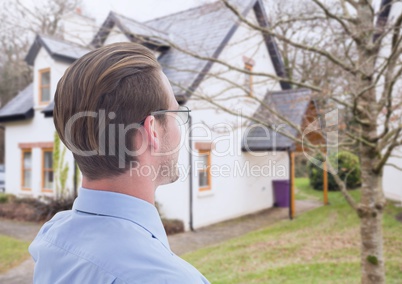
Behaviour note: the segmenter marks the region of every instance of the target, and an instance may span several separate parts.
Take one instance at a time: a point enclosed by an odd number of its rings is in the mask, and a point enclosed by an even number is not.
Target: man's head
[[[85,55],[69,67],[59,82],[55,93],[54,120],[56,129],[63,143],[73,152],[75,159],[83,174],[87,179],[94,180],[115,177],[125,173],[133,163],[139,161],[139,156],[144,154],[149,157],[148,152],[159,152],[171,149],[180,136],[177,124],[166,116],[150,116],[151,112],[161,110],[176,109],[178,106],[169,83],[154,55],[150,50],[138,44],[130,43],[116,43],[95,50]],[[166,157],[156,157],[145,161],[154,165],[166,163]],[[173,163],[177,162],[177,155],[169,156]],[[177,179],[170,177],[169,182]]]

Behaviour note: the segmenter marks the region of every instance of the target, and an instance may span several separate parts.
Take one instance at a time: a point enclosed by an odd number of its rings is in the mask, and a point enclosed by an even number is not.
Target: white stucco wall
[[[122,31],[115,26],[114,26],[112,30],[110,32],[104,43],[104,45],[106,45],[119,42],[127,42],[129,41]]]
[[[194,197],[194,228],[201,227],[217,222],[256,212],[273,206],[272,179],[284,179],[288,176],[277,177],[275,173],[263,173],[264,169],[268,171],[268,165],[281,164],[287,168],[288,162],[286,153],[258,153],[257,157],[249,153],[240,152],[242,137],[246,120],[239,119],[220,110],[204,110],[202,106],[197,110],[200,104],[195,101],[189,101],[189,107],[195,110],[192,113],[194,124],[204,124],[212,128],[218,123],[224,123],[233,127],[233,145],[229,146],[227,141],[217,142],[215,150],[216,154],[212,153],[211,163],[221,169],[228,165],[230,174],[226,176],[219,174],[215,175],[212,180],[212,188],[209,193],[199,192],[197,187],[198,179],[194,177],[194,187],[196,191]],[[265,44],[261,35],[245,26],[241,25],[218,58],[241,69],[244,68],[243,55],[256,61],[252,71],[275,74],[273,66]],[[242,99],[237,96],[244,96],[244,90],[237,88],[231,88],[230,84],[211,76],[200,85],[203,94],[208,96],[218,94],[224,90],[228,90],[220,97],[226,99],[220,103],[230,109],[252,117],[258,106],[257,102],[246,98]],[[264,77],[253,76],[253,95],[262,99],[268,90],[279,90],[280,88],[278,84]],[[224,74],[224,77],[240,85],[244,84],[246,75],[239,72],[229,71],[224,67],[214,64],[210,74]],[[248,16],[251,21],[256,22],[253,10]],[[233,153],[221,156],[226,150],[233,148]],[[216,131],[212,140],[222,135]],[[239,173],[246,168],[243,174]],[[208,105],[210,109],[215,107]],[[195,130],[194,135],[198,135]]]
[[[400,182],[402,177],[402,172],[396,168],[389,165],[384,166],[383,187],[386,198],[396,201],[402,202],[402,183]],[[392,157],[388,160],[388,164],[392,164],[401,167],[402,165],[402,159],[400,158]],[[402,155],[402,148],[400,147],[393,153],[400,156]]]
[[[5,129],[6,129],[5,140],[6,149],[5,153],[6,175],[5,181],[6,192],[18,195],[31,196],[36,197],[42,195],[53,196],[54,193],[42,192],[42,148],[34,146],[32,149],[32,168],[31,172],[32,176],[32,187],[30,191],[21,190],[22,172],[22,150],[19,146],[20,143],[34,143],[53,142],[55,130],[52,118],[45,118],[42,113],[36,111],[34,118],[30,120],[19,122],[7,123]],[[69,175],[67,181],[66,187],[71,190],[73,189],[73,158],[71,153],[67,150],[65,160],[69,166]]]
[[[53,143],[55,130],[52,118],[45,118],[42,112],[46,105],[39,105],[38,93],[39,85],[39,70],[50,68],[51,80],[50,86],[51,92],[51,100],[53,100],[58,80],[59,80],[68,66],[67,64],[54,61],[42,47],[35,61],[33,70],[34,78],[34,107],[35,113],[33,118],[29,120],[5,123],[5,138],[6,188],[6,192],[18,195],[26,195],[36,197],[42,195],[52,196],[53,193],[42,192],[42,148],[35,146],[32,149],[32,189],[29,191],[21,190],[22,149],[19,147],[20,143]],[[67,150],[65,160],[69,166],[69,174],[66,187],[73,191],[73,174],[74,170],[72,153]]]
[[[192,180],[193,228],[198,228],[272,207],[273,201],[272,179],[288,179],[288,157],[286,152],[270,153],[258,153],[258,156],[241,152],[241,139],[246,121],[220,110],[205,101],[190,99],[186,105],[191,109],[193,132],[192,130],[193,150],[196,142],[215,142],[213,148],[211,162],[213,169],[212,173],[211,190],[205,191],[199,191],[198,185],[197,154],[195,149],[193,155]],[[226,47],[222,52],[219,58],[241,69],[244,67],[243,55],[255,60],[253,71],[275,74],[267,49],[260,35],[251,36],[251,31],[245,27],[239,27]],[[230,84],[212,75],[216,74],[238,84],[243,85],[245,75],[238,72],[229,71],[226,67],[214,64],[210,72],[196,91],[205,96],[212,96],[222,93],[219,98],[225,98],[222,104],[232,110],[252,115],[258,106],[255,101],[248,99],[230,99],[236,96],[244,95],[244,91],[240,88],[229,88]],[[183,220],[187,229],[190,213],[190,205],[185,205],[189,198],[189,179],[164,186],[157,190],[157,200],[164,205],[162,209],[166,216]],[[265,78],[254,76],[254,95],[262,99],[267,90],[280,90],[279,84]],[[187,158],[179,160],[184,163],[183,167],[188,168],[188,147],[182,147],[180,155]],[[220,124],[220,128],[210,132],[209,138],[205,129],[213,129]],[[255,22],[254,13],[250,12],[251,19]],[[223,128],[222,122],[227,128]],[[228,128],[233,129],[228,132]]]
[[[180,150],[178,165],[180,176],[176,182],[166,185],[160,186],[156,191],[156,201],[159,206],[159,210],[162,216],[171,219],[178,219],[183,222],[186,230],[190,230],[190,186],[189,165],[190,154],[187,150],[189,146],[188,140],[186,136],[187,131],[182,129],[183,141],[183,145]]]
[[[402,178],[402,171],[401,171],[394,167],[386,164],[383,170],[383,187],[384,195],[389,199],[402,202],[402,186],[400,182]],[[402,168],[402,147],[396,147],[387,163]],[[393,3],[389,17],[389,22],[394,23],[402,11],[402,3]],[[395,119],[389,124],[390,131],[400,126],[400,119],[402,110],[400,107],[394,110],[392,116]],[[395,84],[393,93],[394,105],[397,106],[402,98],[399,91],[402,85],[402,80],[398,80]],[[383,46],[381,50],[381,55],[386,58],[390,53],[390,48],[391,36],[387,36],[382,42]],[[384,129],[385,113],[379,115],[379,128],[378,132],[381,133]],[[377,89],[377,99],[379,100],[383,90],[383,77],[379,83]],[[377,7],[379,7],[381,1],[377,1]],[[378,64],[383,63],[380,60]]]
[[[40,80],[39,75],[39,71],[45,69],[50,68],[50,92],[51,96],[50,101],[52,101],[56,90],[58,81],[62,76],[69,65],[61,62],[55,61],[42,46],[36,58],[34,63],[33,74],[34,101],[34,108],[39,111],[46,107],[47,104],[43,105],[39,105],[39,86]]]

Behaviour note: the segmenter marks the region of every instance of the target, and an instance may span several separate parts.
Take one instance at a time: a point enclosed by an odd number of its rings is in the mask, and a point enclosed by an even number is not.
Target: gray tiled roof
[[[132,35],[137,35],[146,37],[150,38],[154,37],[159,38],[164,38],[169,35],[168,34],[159,30],[155,29],[152,27],[144,23],[139,22],[121,15],[111,11],[111,15],[115,17],[119,22],[120,23],[122,28],[124,28],[124,31]]]
[[[229,35],[231,30],[236,24],[236,16],[219,2],[209,4],[182,12],[146,22],[147,25],[164,31],[171,36],[170,40],[176,45],[184,49],[188,50],[205,57],[213,57],[225,39]],[[199,75],[204,69],[209,62],[201,60],[178,50],[174,48],[172,48],[161,57],[159,61],[163,68],[163,71],[174,85],[173,87],[175,94],[180,94],[187,93],[182,89],[192,89],[194,83]],[[241,1],[239,7],[239,11],[244,11],[253,1]]]
[[[255,113],[255,117],[262,122],[261,124],[253,123],[245,133],[242,142],[242,151],[267,151],[292,149],[294,147],[294,143],[291,139],[280,133],[281,132],[289,134],[292,137],[297,137],[297,130],[277,118],[270,109],[276,112],[295,125],[301,127],[302,122],[311,101],[311,91],[306,89],[299,89],[295,90],[290,90],[274,92],[269,92],[265,97],[262,104]],[[271,129],[263,125],[270,125],[275,129]],[[263,105],[269,106],[269,109]]]
[[[117,25],[128,37],[135,41],[138,36],[147,38],[149,46],[163,52],[159,59],[164,72],[173,84],[173,88],[178,100],[184,102],[189,96],[191,92],[195,90],[211,67],[213,62],[199,59],[166,45],[166,41],[172,42],[178,46],[203,56],[217,58],[236,30],[239,24],[237,17],[219,1],[142,23],[111,12],[102,27],[94,38],[92,45],[97,46],[102,45],[113,26]],[[91,50],[62,40],[38,35],[26,58],[28,63],[32,65],[37,54],[42,46],[47,50],[52,57],[61,60],[72,62]],[[258,19],[267,22],[261,0],[232,0],[232,2],[244,15],[253,9]],[[283,64],[274,39],[270,38],[265,41],[278,75],[282,76]],[[43,111],[46,116],[52,116],[53,104],[51,103]]]
[[[219,1],[214,3],[209,4],[182,12],[146,22],[147,25],[163,30],[171,35],[170,39],[175,45],[205,57],[218,57],[218,55],[232,35],[237,27],[237,17],[230,11]],[[174,85],[173,87],[175,94],[188,95],[184,89],[195,90],[199,82],[208,70],[210,63],[207,61],[198,59],[174,48],[172,48],[162,56],[159,60],[163,68],[163,71]],[[250,9],[255,1],[242,1],[236,0],[239,11],[245,12]]]
[[[6,122],[19,120],[23,119],[32,118],[34,115],[33,104],[34,106],[33,97],[33,84],[31,83],[23,90],[18,93],[16,97],[9,101],[5,106],[0,109],[0,122]]]
[[[77,45],[77,44],[69,42],[59,39],[47,36],[41,35],[37,35],[34,43],[31,47],[26,58],[29,65],[33,65],[36,57],[41,47],[44,47],[47,51],[54,59],[64,61],[71,63],[91,51],[91,49]]]
[[[168,34],[162,31],[153,28],[149,26],[144,23],[139,22],[135,20],[119,14],[115,12],[110,12],[108,16],[104,22],[101,27],[95,35],[91,43],[93,47],[97,48],[103,45],[113,28],[117,27],[127,38],[127,40],[140,43],[152,49],[156,49],[160,51],[164,50],[168,47],[165,41],[169,36]]]
[[[144,34],[151,39],[157,40],[166,44],[172,43],[182,49],[206,57],[217,58],[236,30],[238,26],[239,22],[237,18],[230,10],[225,7],[221,1],[208,4],[141,23],[135,21],[119,15],[115,13],[110,13],[103,26],[94,38],[93,43],[96,46],[101,46],[104,42],[114,25],[116,25],[129,37],[130,34],[135,38]],[[179,100],[185,100],[198,86],[212,65],[211,61],[202,60],[172,47],[165,51],[158,59],[163,68],[164,72],[172,83],[174,92]],[[262,3],[260,0],[231,0],[232,4],[240,11],[244,14],[249,13],[253,7]],[[280,54],[271,55],[271,57],[276,58],[280,57]],[[278,53],[277,50],[269,49],[270,52]],[[160,45],[154,48],[160,48]]]

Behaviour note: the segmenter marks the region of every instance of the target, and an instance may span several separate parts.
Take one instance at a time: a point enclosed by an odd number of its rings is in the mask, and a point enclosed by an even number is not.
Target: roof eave
[[[30,119],[34,117],[34,113],[35,113],[33,108],[31,108],[31,109],[24,113],[20,114],[5,116],[1,117],[0,115],[0,123],[2,123],[18,121]]]
[[[25,61],[29,64],[27,65],[33,66],[36,58],[39,52],[41,47],[45,48],[45,49],[54,60],[61,61],[67,63],[72,63],[77,59],[71,57],[56,53],[52,52],[41,38],[39,35],[37,35],[34,42],[29,50],[27,56],[25,57]]]
[[[290,78],[289,77],[282,59],[282,56],[278,48],[275,38],[268,34],[264,33],[263,32],[263,36],[266,47],[267,45],[268,52],[272,61],[277,76],[286,79]],[[268,28],[270,25],[267,14],[266,14],[264,6],[261,0],[257,0],[254,6],[254,12],[257,19],[258,24],[262,27]],[[282,89],[283,90],[291,89],[292,87],[290,83],[285,80],[282,80],[279,82]]]
[[[43,113],[45,118],[53,117],[53,110],[45,110],[47,111],[42,111],[42,113]]]
[[[37,35],[26,56],[24,60],[26,61],[29,66],[33,66],[36,57],[39,52],[40,48],[42,47],[43,43],[40,39],[39,35]]]

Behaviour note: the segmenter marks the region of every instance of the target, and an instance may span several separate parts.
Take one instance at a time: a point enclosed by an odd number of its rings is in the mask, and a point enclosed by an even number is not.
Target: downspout
[[[292,162],[292,156],[291,154],[292,150],[290,147],[287,152],[288,152],[289,162],[289,210],[288,215],[289,213],[289,219],[291,220],[293,219],[292,214],[292,208],[293,204],[291,189],[292,191],[292,185],[293,181],[292,172],[293,169],[291,168],[293,167]]]
[[[193,222],[193,158],[192,154],[193,150],[192,145],[192,137],[191,133],[192,125],[192,118],[190,114],[189,115],[189,119],[188,123],[189,127],[189,136],[188,134],[189,140],[189,172],[188,170],[189,178],[189,226],[191,231],[194,231]]]

